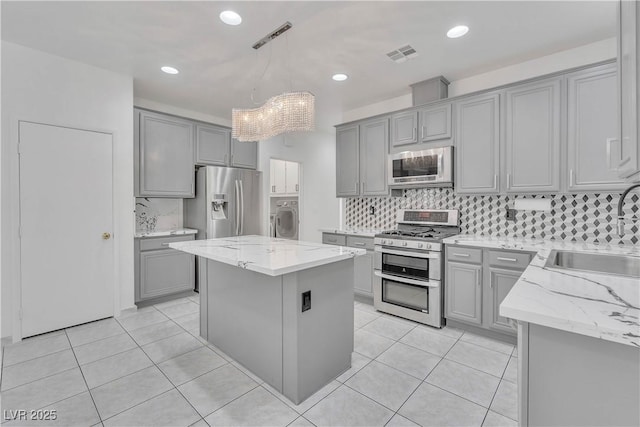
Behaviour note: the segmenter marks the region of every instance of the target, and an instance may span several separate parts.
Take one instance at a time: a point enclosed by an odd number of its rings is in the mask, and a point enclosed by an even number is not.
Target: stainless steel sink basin
[[[617,275],[640,278],[640,257],[636,257],[621,255],[614,255],[556,250],[552,250],[545,267],[587,271],[606,274]]]

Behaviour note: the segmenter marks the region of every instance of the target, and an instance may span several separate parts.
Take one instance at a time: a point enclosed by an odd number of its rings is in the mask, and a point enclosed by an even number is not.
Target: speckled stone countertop
[[[160,237],[163,237],[181,235],[197,234],[198,231],[194,229],[183,228],[181,229],[159,231],[147,232],[137,231],[134,235],[135,238]]]
[[[640,280],[630,277],[585,271],[546,267],[547,259],[553,249],[604,254],[622,254],[640,258],[640,246],[636,245],[614,246],[535,239],[465,235],[458,235],[444,239],[444,243],[477,247],[528,251],[537,252],[532,261],[500,305],[500,314],[509,318],[633,346],[640,347]]]
[[[277,276],[348,259],[357,256],[366,254],[366,250],[301,241],[275,238],[264,236],[249,235],[223,238],[170,243],[169,247],[209,259],[272,276]]]

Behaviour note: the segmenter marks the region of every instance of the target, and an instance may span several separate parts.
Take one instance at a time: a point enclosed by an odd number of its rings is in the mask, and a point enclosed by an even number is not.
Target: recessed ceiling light
[[[454,27],[449,30],[448,31],[446,35],[450,38],[458,38],[464,36],[469,30],[468,26],[463,25],[459,25]]]
[[[168,74],[178,74],[179,72],[176,68],[169,66],[164,66],[160,68],[162,71]]]
[[[332,76],[332,79],[336,81],[344,81],[348,79],[348,76],[345,74],[341,73],[337,73]]]
[[[242,20],[241,16],[237,13],[233,11],[228,10],[226,11],[221,12],[219,16],[222,21],[226,24],[236,26],[234,25],[239,25],[242,21]]]

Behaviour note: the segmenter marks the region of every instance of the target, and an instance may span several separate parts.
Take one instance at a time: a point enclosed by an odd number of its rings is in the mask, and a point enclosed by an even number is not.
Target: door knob
[[[102,237],[105,241],[106,240],[110,239],[111,235],[110,233],[106,232],[105,231],[102,235]]]

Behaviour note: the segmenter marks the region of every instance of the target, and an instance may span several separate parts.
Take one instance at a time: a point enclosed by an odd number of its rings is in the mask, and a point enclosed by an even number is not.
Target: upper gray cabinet
[[[362,122],[337,128],[336,133],[336,193],[338,197],[388,195],[387,172],[387,163],[389,148],[389,118],[381,118]]]
[[[242,142],[232,138],[231,145],[230,166],[235,167],[253,169],[257,169],[257,142]]]
[[[408,144],[413,144],[418,142],[418,113],[413,110],[406,112],[396,114],[391,117],[391,145],[395,147]]]
[[[500,138],[500,94],[487,94],[458,101],[455,105],[456,117],[456,176],[455,180],[457,193],[464,194],[471,194],[475,193],[490,194],[499,193],[499,176],[500,164],[499,160]]]
[[[355,124],[337,128],[336,133],[336,193],[337,197],[346,197],[359,195],[359,126]]]
[[[614,164],[617,169],[619,177],[631,181],[640,181],[640,150],[638,146],[640,142],[640,116],[640,109],[638,104],[640,100],[640,85],[638,81],[638,67],[640,43],[640,6],[637,1],[623,1],[619,2],[619,14],[618,21],[619,25],[618,44],[619,96],[621,123],[621,134],[619,142],[620,148],[620,156],[615,160]]]
[[[427,142],[435,140],[446,139],[451,138],[452,120],[452,107],[450,103],[447,104],[435,106],[419,110],[420,138],[420,142]]]
[[[229,159],[229,147],[231,136],[231,132],[228,128],[199,124],[196,127],[196,164],[201,165],[210,165],[227,166]]]
[[[560,147],[561,93],[562,78],[555,78],[529,84],[522,85],[506,90],[505,94],[506,100],[506,139],[505,143],[506,161],[506,192],[545,192],[558,191],[560,187],[559,173]]]
[[[139,110],[135,110],[135,118],[134,137],[136,161],[135,181],[136,197],[161,197],[184,198],[194,197],[194,126],[191,122],[173,117]]]
[[[370,121],[360,124],[360,164],[359,168],[360,174],[361,188],[360,195],[365,196],[388,195],[387,162],[389,147],[389,131],[388,127],[389,119],[384,119]]]
[[[568,111],[567,126],[568,152],[566,176],[569,191],[606,190],[617,190],[624,187],[624,181],[618,178],[616,159],[620,159],[620,146],[618,136],[619,123],[618,119],[617,70],[614,64],[571,74],[567,77],[568,89]]]

